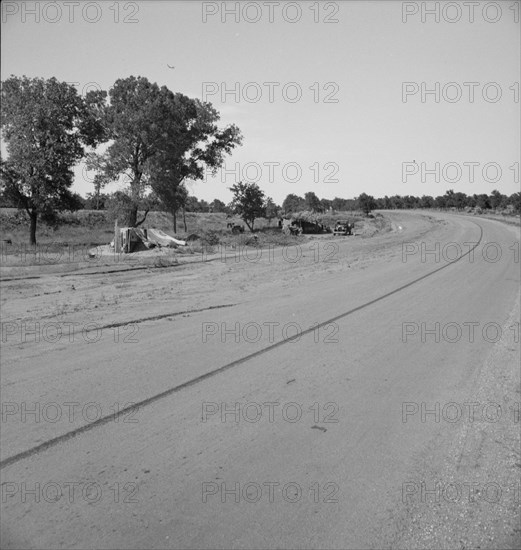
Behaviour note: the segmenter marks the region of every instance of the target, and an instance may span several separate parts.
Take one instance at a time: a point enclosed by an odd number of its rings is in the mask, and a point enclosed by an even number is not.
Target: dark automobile
[[[344,221],[337,221],[333,231],[334,235],[352,235],[352,231],[353,227],[352,226],[347,219]]]

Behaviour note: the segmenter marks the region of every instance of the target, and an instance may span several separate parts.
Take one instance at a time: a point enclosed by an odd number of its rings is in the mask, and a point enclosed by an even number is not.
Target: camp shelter
[[[167,246],[169,247],[186,246],[186,241],[176,239],[159,229],[151,228],[147,230],[148,241],[158,246]]]
[[[126,253],[135,252],[152,248],[155,245],[148,240],[146,231],[145,229],[125,227],[119,229],[119,237],[120,251]]]
[[[119,251],[126,253],[136,252],[156,247],[169,247],[186,246],[186,241],[178,240],[158,229],[150,229],[125,227],[119,229],[119,241],[120,247]]]

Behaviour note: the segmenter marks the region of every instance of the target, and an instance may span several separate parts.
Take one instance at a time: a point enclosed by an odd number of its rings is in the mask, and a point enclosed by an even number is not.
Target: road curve
[[[296,266],[289,284],[276,284],[278,275],[291,267],[285,258],[265,267],[242,262],[213,267],[209,275],[252,278],[263,291],[240,292],[233,287],[220,297],[223,307],[139,322],[139,341],[133,346],[115,346],[113,341],[7,345],[3,354],[2,401],[14,407],[25,401],[44,403],[93,403],[91,413],[102,412],[96,422],[82,414],[54,422],[13,413],[2,417],[2,548],[413,548],[518,547],[519,493],[515,494],[519,465],[519,373],[519,230],[488,220],[439,214],[428,222],[418,214],[391,213],[394,226],[403,228],[383,237],[375,244],[343,240],[335,251],[338,262]],[[488,414],[470,423],[467,402]],[[444,488],[470,487],[474,493],[456,498]],[[141,318],[160,312],[160,308],[141,312]],[[499,500],[490,493],[499,486],[502,492]],[[501,404],[502,418],[492,417]]]

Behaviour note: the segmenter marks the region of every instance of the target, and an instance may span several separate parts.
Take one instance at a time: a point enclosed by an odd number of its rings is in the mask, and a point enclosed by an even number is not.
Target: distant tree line
[[[305,210],[312,210],[318,212],[326,212],[331,209],[337,211],[361,210],[367,213],[375,209],[387,210],[392,209],[453,209],[460,211],[470,208],[478,208],[482,210],[509,210],[518,215],[521,211],[521,193],[517,192],[509,196],[501,193],[497,190],[493,190],[490,195],[484,194],[465,195],[465,193],[448,190],[445,194],[435,197],[424,195],[420,197],[408,195],[403,196],[397,195],[375,198],[364,193],[355,199],[344,199],[336,197],[331,200],[318,198],[313,192],[307,193],[302,197],[292,194],[287,195],[282,204],[282,209],[287,213]]]
[[[309,192],[303,197],[292,194],[287,195],[281,206],[276,205],[272,199],[268,197],[267,202],[267,215],[271,218],[286,214],[307,210],[321,213],[331,211],[346,211],[361,210],[370,211],[376,209],[384,210],[397,209],[426,209],[431,208],[443,210],[448,209],[464,210],[470,208],[478,208],[482,210],[509,210],[517,214],[521,213],[521,193],[517,192],[509,196],[502,194],[497,190],[493,190],[490,195],[484,194],[467,195],[463,193],[449,190],[444,195],[435,197],[424,195],[420,197],[394,195],[376,199],[364,193],[355,199],[345,199],[337,197],[333,199],[319,199],[314,192]],[[78,193],[73,193],[70,198],[74,210],[80,209],[95,210],[109,210],[118,199],[122,192],[118,191],[112,194],[100,193],[87,193],[86,198],[81,197]],[[188,195],[184,204],[185,212],[216,213],[234,214],[233,203],[227,204],[219,199],[208,202],[192,195]],[[153,193],[149,193],[147,204],[151,210],[156,211],[164,210],[164,206],[160,199]],[[0,192],[0,207],[16,207],[17,203],[4,194]]]
[[[482,210],[511,210],[516,213],[520,213],[521,209],[521,193],[517,192],[509,196],[503,194],[497,190],[493,190],[489,195],[485,194],[478,194],[468,195],[462,192],[455,192],[449,189],[445,194],[435,197],[424,195],[417,197],[408,195],[404,196],[395,195],[390,197],[386,196],[385,197],[376,199],[378,209],[419,209],[426,208],[449,209],[455,209],[459,211],[469,208],[479,208]]]

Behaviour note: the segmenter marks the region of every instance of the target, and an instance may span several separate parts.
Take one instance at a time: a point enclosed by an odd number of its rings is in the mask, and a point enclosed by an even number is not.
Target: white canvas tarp
[[[149,241],[159,246],[170,246],[174,245],[179,246],[185,246],[187,245],[186,241],[176,239],[173,237],[158,229],[147,229],[147,237]]]
[[[167,247],[187,246],[186,241],[176,239],[159,229],[126,228],[119,228],[121,252],[133,252],[137,250],[142,246],[148,249],[152,248],[156,246],[161,247]],[[112,241],[111,246],[114,247],[114,241]]]

